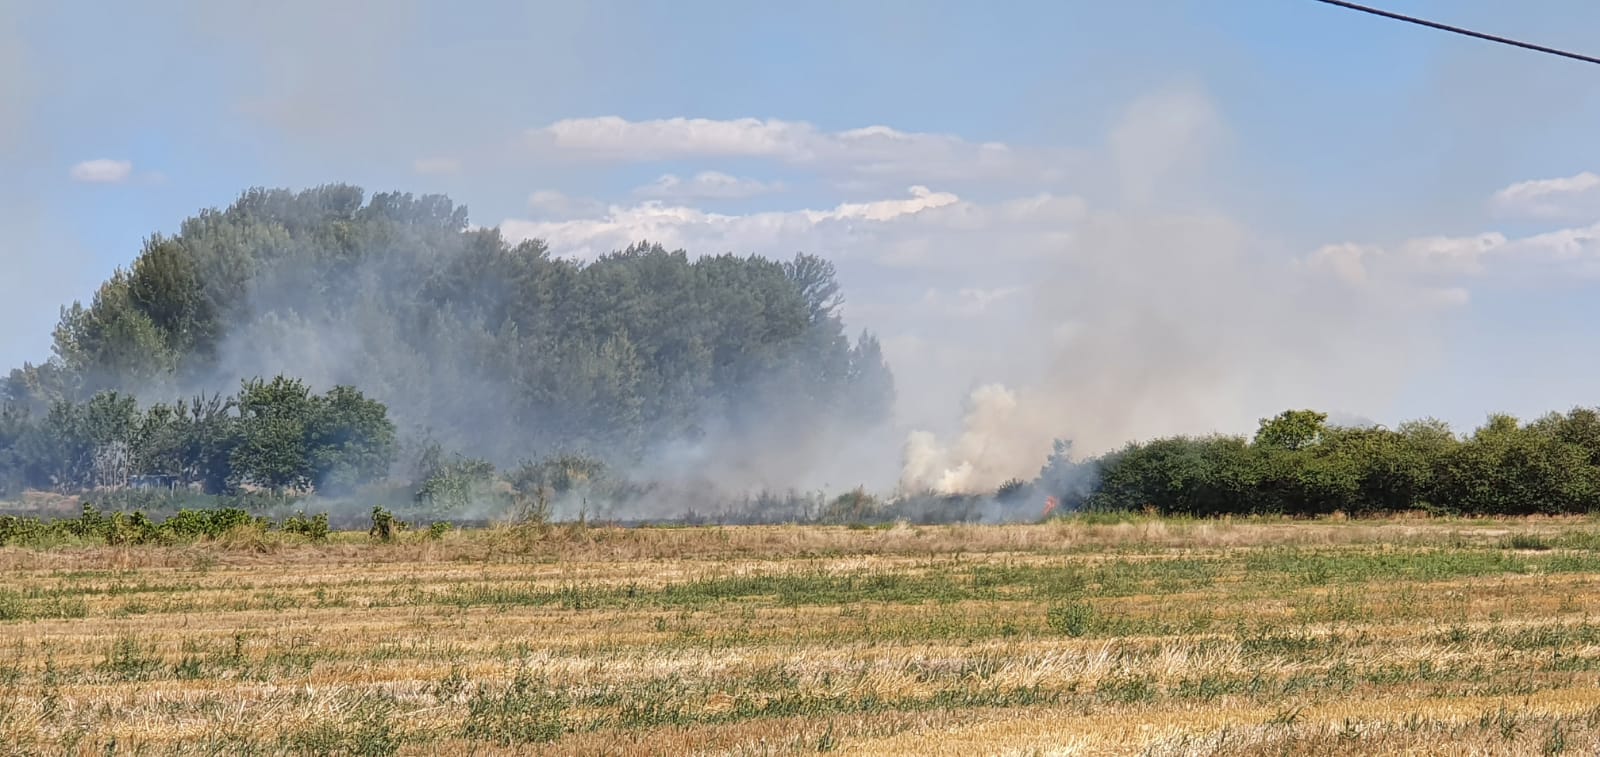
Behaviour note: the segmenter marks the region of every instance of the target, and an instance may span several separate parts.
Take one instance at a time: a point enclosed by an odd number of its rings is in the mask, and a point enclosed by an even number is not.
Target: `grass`
[[[0,548],[0,754],[803,754],[1191,754],[1592,753],[1600,742],[1600,524],[1588,519],[1186,520],[1100,515],[1033,526],[574,528],[400,531],[387,543],[349,532],[290,539],[246,531],[198,543]]]

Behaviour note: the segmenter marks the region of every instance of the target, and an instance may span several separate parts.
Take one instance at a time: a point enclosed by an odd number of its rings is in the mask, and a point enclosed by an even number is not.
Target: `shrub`
[[[1010,503],[1020,501],[1028,495],[1029,483],[1019,478],[1012,478],[1001,484],[996,491],[996,499],[1001,502]]]
[[[507,477],[513,499],[513,517],[522,524],[543,524],[552,517],[553,501],[581,502],[584,507],[589,501],[614,502],[626,497],[630,487],[626,482],[612,475],[604,463],[596,459],[576,454],[559,454],[536,461],[525,461]]]
[[[0,516],[0,546],[22,544],[38,544],[50,531],[49,527],[36,517],[12,516]]]
[[[256,523],[265,528],[266,520],[254,518],[245,510],[232,507],[198,510],[181,510],[169,518],[162,524],[162,528],[175,537],[191,539],[202,538],[215,539],[236,528]]]
[[[108,545],[141,544],[159,541],[161,534],[160,528],[142,512],[136,511],[130,514],[116,512],[108,520],[104,536]]]
[[[436,513],[454,513],[467,508],[477,501],[492,497],[495,493],[495,467],[489,461],[456,455],[453,459],[446,461],[429,461],[423,475],[423,480],[415,495],[416,502]]]
[[[329,520],[327,513],[320,513],[312,517],[308,517],[303,512],[287,517],[282,524],[282,530],[286,533],[304,536],[313,541],[317,542],[326,541],[330,533]]]
[[[372,524],[369,530],[369,537],[382,542],[390,542],[402,531],[408,527],[407,523],[395,517],[392,513],[381,506],[373,507],[372,516]]]
[[[93,504],[86,502],[82,506],[82,512],[78,518],[62,521],[61,526],[68,534],[81,538],[103,538],[109,529],[110,521]]]
[[[866,492],[862,486],[837,497],[829,503],[820,515],[820,521],[831,523],[859,523],[874,518],[880,514],[880,504],[877,498]]]

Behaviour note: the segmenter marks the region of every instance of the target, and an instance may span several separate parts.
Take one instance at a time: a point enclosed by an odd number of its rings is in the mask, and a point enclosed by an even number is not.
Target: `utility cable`
[[[1600,64],[1600,58],[1590,56],[1466,29],[1358,4],[1344,0],[1314,0],[1322,3],[1462,35],[1590,63]]]

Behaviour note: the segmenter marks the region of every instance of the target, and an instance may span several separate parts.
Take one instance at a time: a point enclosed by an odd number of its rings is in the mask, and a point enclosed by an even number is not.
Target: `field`
[[[499,528],[370,544],[365,534],[339,534],[322,544],[264,532],[181,546],[0,548],[0,751],[9,754],[902,754],[1592,754],[1600,740],[1600,524],[1585,518],[1520,520],[1187,521],[1101,516],[1036,525],[911,527]]]

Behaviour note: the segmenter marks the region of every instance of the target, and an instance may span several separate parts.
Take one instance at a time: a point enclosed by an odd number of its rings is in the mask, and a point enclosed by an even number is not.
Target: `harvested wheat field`
[[[353,533],[316,545],[273,533],[185,546],[0,549],[0,750],[8,754],[801,754],[1465,754],[1594,753],[1600,730],[1600,521],[1580,520],[1195,521],[1075,518],[1041,525],[975,526],[489,529],[379,544]]]

